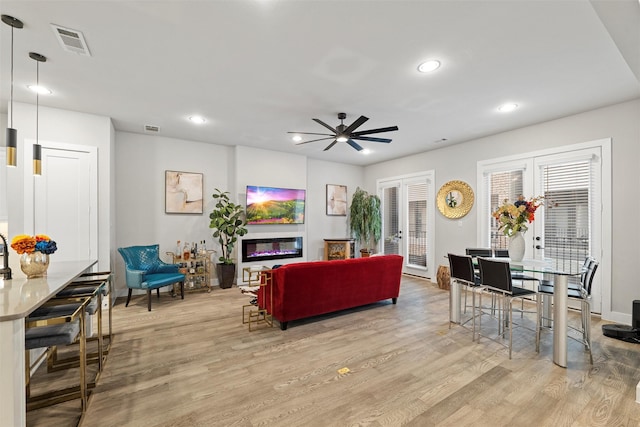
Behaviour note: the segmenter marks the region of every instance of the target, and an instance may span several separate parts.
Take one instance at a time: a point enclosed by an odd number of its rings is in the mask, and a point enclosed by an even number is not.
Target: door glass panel
[[[398,187],[393,187],[387,187],[383,189],[383,198],[382,202],[383,208],[383,252],[386,254],[400,254],[399,239],[399,231],[400,229],[398,209]]]
[[[590,253],[590,199],[589,195],[590,181],[590,161],[579,162],[542,167],[542,176],[545,200],[544,219],[544,257],[552,260],[554,267],[564,271],[579,272],[585,259]],[[578,283],[578,278],[570,277],[571,281]]]
[[[497,210],[504,201],[506,199],[512,203],[516,201],[519,195],[523,193],[523,170],[513,170],[502,172],[492,173],[489,175],[490,195],[490,204],[491,212],[489,212],[487,218],[491,218],[490,236],[490,246],[494,249],[504,249],[508,248],[508,237],[504,235],[503,231],[499,230],[500,222],[492,217],[491,213]]]
[[[407,185],[408,205],[408,248],[407,252],[408,256],[408,263],[415,266],[427,267],[427,184],[426,183],[415,183]]]

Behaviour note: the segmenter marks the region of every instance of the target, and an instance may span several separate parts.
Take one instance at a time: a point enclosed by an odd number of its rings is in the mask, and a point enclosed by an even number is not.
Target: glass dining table
[[[551,260],[525,259],[521,261],[511,261],[507,258],[491,258],[500,261],[509,262],[512,271],[542,274],[544,279],[550,280],[554,283],[553,306],[553,362],[560,367],[567,368],[568,297],[568,282],[570,277],[579,277],[582,272],[564,271],[551,267]],[[455,323],[460,323],[461,315],[460,309],[461,295],[459,286],[452,279],[451,284],[451,299],[459,303],[452,304],[451,321]],[[551,318],[551,295],[543,295],[543,320]],[[548,319],[542,327],[550,327],[550,323]]]

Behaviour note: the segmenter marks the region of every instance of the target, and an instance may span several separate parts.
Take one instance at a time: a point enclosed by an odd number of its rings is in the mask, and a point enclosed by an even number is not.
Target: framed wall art
[[[333,216],[347,216],[347,186],[343,185],[326,184],[326,214]]]
[[[165,213],[172,214],[203,214],[203,174],[187,172],[166,170],[165,173]]]

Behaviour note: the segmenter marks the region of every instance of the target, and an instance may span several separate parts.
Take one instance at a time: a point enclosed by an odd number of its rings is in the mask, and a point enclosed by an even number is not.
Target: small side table
[[[254,267],[244,267],[243,272],[242,281],[245,286],[252,288],[259,287],[258,292],[262,293],[263,306],[250,304],[243,305],[242,310],[243,324],[248,324],[249,331],[252,331],[252,325],[256,326],[262,323],[266,324],[270,327],[273,327],[273,317],[267,308],[273,306],[272,269],[265,267],[258,269]],[[269,288],[269,305],[267,306],[266,301],[267,294],[266,289],[267,285],[271,285]]]

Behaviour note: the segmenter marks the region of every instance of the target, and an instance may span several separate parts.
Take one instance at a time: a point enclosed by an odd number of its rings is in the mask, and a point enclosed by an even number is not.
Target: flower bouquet
[[[503,205],[498,208],[492,215],[499,223],[499,230],[502,230],[505,235],[511,236],[518,232],[526,232],[528,229],[527,223],[533,222],[535,218],[535,212],[542,204],[543,197],[539,196],[527,200],[521,195],[515,203],[510,203],[505,198]]]
[[[49,264],[49,255],[55,253],[57,249],[56,242],[52,240],[49,236],[41,234],[35,236],[31,236],[22,234],[16,236],[12,239],[11,246],[17,253],[21,255],[20,260],[20,266],[22,271],[26,274],[27,278],[31,278],[40,277],[46,274]]]

